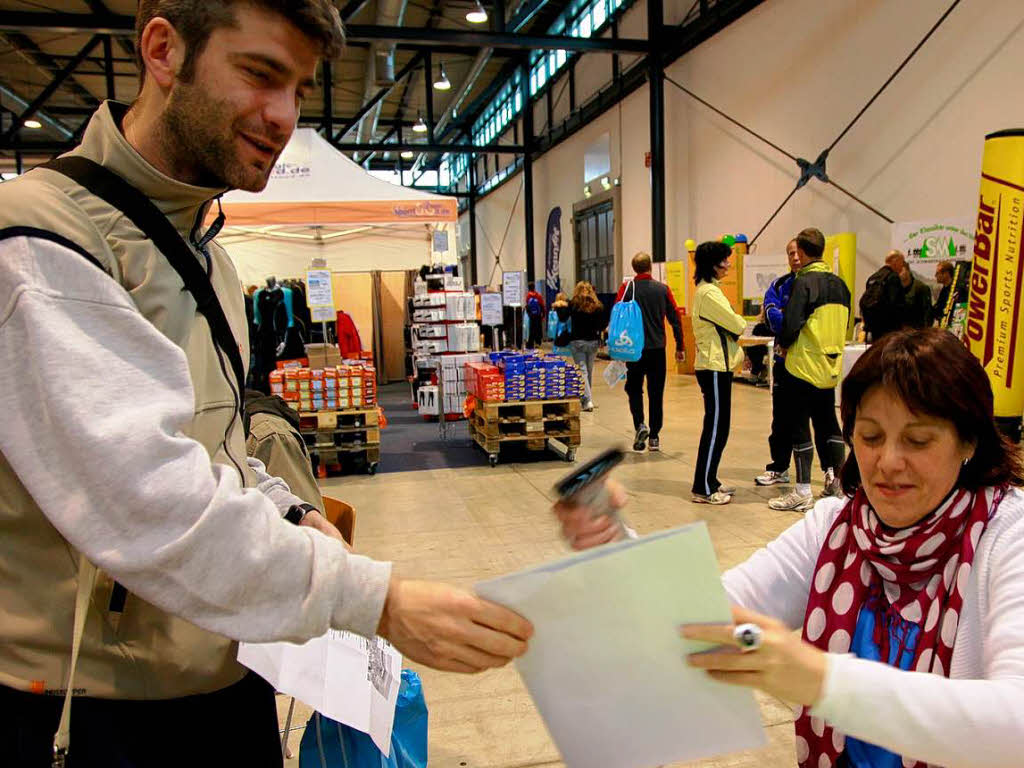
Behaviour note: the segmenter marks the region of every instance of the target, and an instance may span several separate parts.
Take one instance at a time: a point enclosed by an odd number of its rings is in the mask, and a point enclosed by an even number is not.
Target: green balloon
[[[722,242],[730,247],[730,248],[734,246],[736,242],[734,235],[723,235]]]

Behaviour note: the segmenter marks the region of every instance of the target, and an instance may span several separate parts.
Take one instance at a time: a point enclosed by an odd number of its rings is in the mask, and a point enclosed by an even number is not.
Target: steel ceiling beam
[[[330,138],[332,143],[337,143],[353,128],[358,124],[360,120],[374,108],[378,102],[385,98],[393,89],[400,82],[420,65],[422,58],[420,53],[411,58],[401,70],[396,75],[393,83],[380,89],[374,98],[364,103],[355,116],[345,123],[341,130]]]
[[[621,53],[644,54],[651,50],[647,40],[626,38],[580,38],[568,36],[483,32],[445,29],[427,29],[407,27],[394,27],[371,25],[350,25],[347,29],[347,38],[354,41],[386,40],[426,47],[438,45],[452,45],[473,48],[487,47],[514,50],[561,50],[591,53]]]
[[[646,54],[649,50],[648,41],[639,39],[580,38],[550,35],[530,35],[444,29],[429,30],[406,27],[396,27],[373,25],[348,25],[346,39],[355,42],[369,42],[382,40],[421,47],[452,46],[467,48],[488,47],[515,50],[559,50],[589,52]],[[129,15],[95,13],[87,14],[60,12],[0,11],[0,31],[27,32],[25,31],[107,34],[115,36],[130,37],[134,35],[134,18]]]
[[[490,144],[486,145],[464,144],[434,144],[403,141],[401,142],[366,142],[362,143],[350,142],[334,143],[336,148],[344,152],[386,152],[407,151],[431,153],[447,153],[462,154],[466,153],[487,154],[523,154],[525,146],[517,144]]]
[[[60,71],[75,57],[71,55],[59,58],[52,56],[44,51],[32,40],[26,35],[15,32],[10,32],[3,35],[22,57],[28,61],[47,77],[52,78],[56,72]],[[80,83],[71,75],[66,82],[67,89],[80,101],[87,105],[98,105],[99,101]]]
[[[49,128],[69,139],[74,133],[74,128],[67,125],[63,122],[50,115],[57,114],[48,108],[45,112],[42,110],[37,110],[36,115],[40,121],[46,124]],[[0,84],[0,95],[13,101],[23,109],[29,106],[29,100],[5,85]]]
[[[85,14],[60,12],[0,11],[0,31],[23,32],[59,32],[67,34],[83,33],[104,34],[126,37],[134,37],[134,16],[127,15],[95,13]]]
[[[84,0],[93,14],[108,15],[111,13],[102,0]],[[134,41],[119,37],[117,39],[118,45],[125,54],[130,57],[133,62],[135,61]]]
[[[32,117],[36,112],[53,94],[78,66],[81,62],[103,39],[103,35],[95,34],[79,52],[53,79],[22,113],[16,117],[11,126],[3,135],[0,140],[8,140],[18,132],[26,120]]]

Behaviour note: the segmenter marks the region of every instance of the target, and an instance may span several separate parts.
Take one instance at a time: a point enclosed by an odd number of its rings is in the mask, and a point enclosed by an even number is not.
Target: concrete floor
[[[348,501],[357,508],[356,549],[373,557],[393,561],[400,576],[445,580],[468,588],[480,580],[567,555],[550,510],[553,484],[567,471],[567,464],[557,461],[488,467],[482,453],[480,467],[365,476],[344,476],[321,481],[325,493]],[[719,507],[692,504],[689,497],[703,411],[699,388],[692,376],[671,376],[666,389],[662,453],[631,454],[615,473],[632,497],[624,515],[641,534],[700,520],[707,522],[723,570],[741,561],[798,519],[795,513],[773,511],[765,504],[780,488],[755,488],[753,478],[765,465],[771,406],[769,390],[734,384],[731,436],[721,464],[720,479],[739,488],[732,504]],[[429,710],[429,750],[431,768],[516,768],[563,765],[543,723],[513,666],[470,677],[439,673],[411,664],[421,674]],[[689,764],[706,768],[754,768],[795,765],[791,707],[777,699],[758,693],[768,744],[762,749]],[[632,443],[631,421],[623,388],[609,390],[601,378],[602,363],[594,375],[596,411],[582,414],[583,443],[577,457],[584,462],[610,446]],[[296,755],[308,709],[298,704],[290,743]],[[466,440],[464,421],[454,431],[457,440]],[[282,721],[288,700],[279,696]]]

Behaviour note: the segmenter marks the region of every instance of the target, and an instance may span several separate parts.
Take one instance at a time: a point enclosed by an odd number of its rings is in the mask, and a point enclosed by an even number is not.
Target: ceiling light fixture
[[[604,176],[601,180],[601,184],[604,189],[608,191],[611,187],[611,183],[608,176]]]
[[[412,159],[414,156],[414,152],[410,150],[405,150],[400,153],[400,157],[403,159]]]
[[[479,24],[487,22],[488,18],[488,15],[486,11],[478,0],[475,5],[466,15],[466,20],[471,23]]]
[[[33,119],[28,119],[23,122],[24,127],[34,129],[38,129],[42,128],[42,124],[40,121]]]
[[[451,89],[451,83],[448,78],[443,62],[440,66],[440,72],[438,78],[434,81],[433,86],[436,90],[446,91]]]
[[[417,133],[424,133],[428,131],[428,128],[422,117],[422,115],[418,115],[417,122],[413,125],[412,130]]]

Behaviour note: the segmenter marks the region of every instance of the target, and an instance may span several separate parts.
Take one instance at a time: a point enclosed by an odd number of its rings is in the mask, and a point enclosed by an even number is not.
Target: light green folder
[[[681,638],[676,628],[683,623],[731,623],[731,612],[705,523],[699,523],[595,549],[555,562],[477,584],[476,591],[482,597],[507,606],[529,619],[536,627],[528,652],[515,663],[566,763],[571,768],[644,768],[758,747],[766,742],[753,692],[711,681],[703,672],[686,666],[685,655],[709,646]]]

